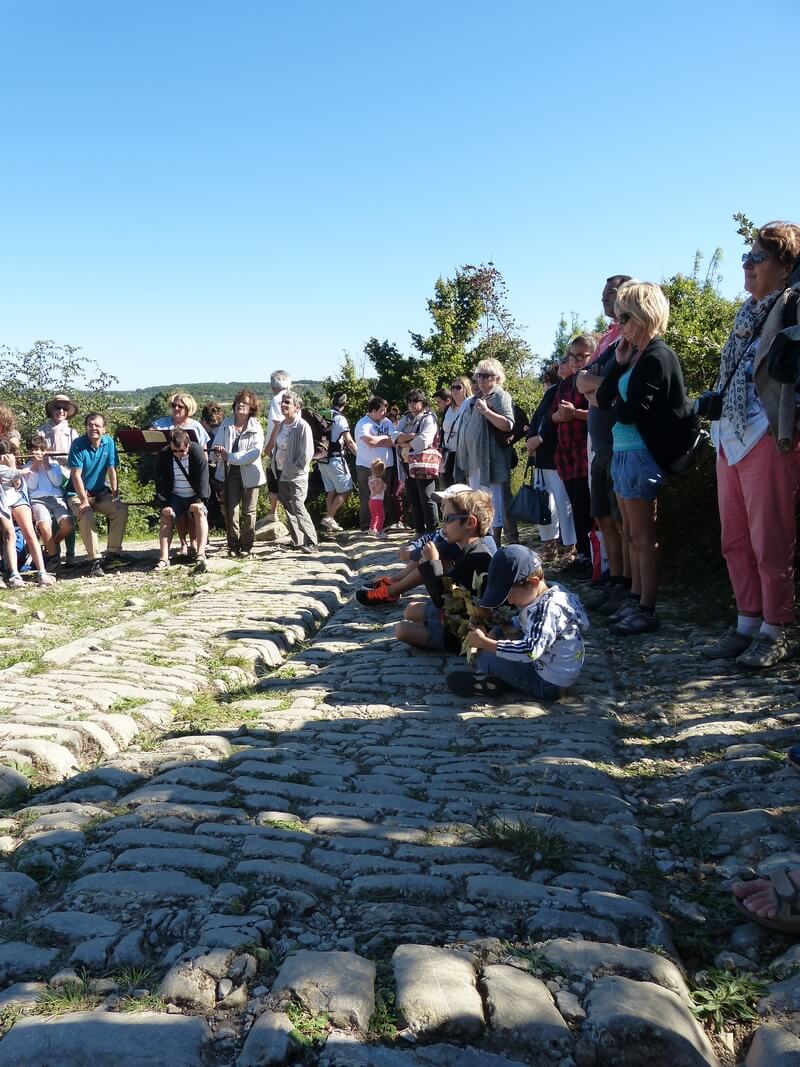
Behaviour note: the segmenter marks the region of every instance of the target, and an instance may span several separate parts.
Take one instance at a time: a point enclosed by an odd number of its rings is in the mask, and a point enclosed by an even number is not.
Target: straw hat
[[[78,406],[70,397],[65,394],[57,394],[45,403],[45,410],[47,417],[52,419],[52,407],[58,403],[68,405],[68,419],[74,417],[78,411]]]

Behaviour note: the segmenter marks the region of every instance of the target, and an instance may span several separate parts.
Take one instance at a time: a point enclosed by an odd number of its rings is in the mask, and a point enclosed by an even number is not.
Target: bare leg
[[[171,507],[166,507],[161,510],[160,519],[159,537],[160,551],[160,561],[169,564],[169,552],[172,539],[175,521],[173,512]]]
[[[404,621],[397,623],[394,629],[395,637],[405,643],[418,647],[425,647],[428,640],[429,632],[424,623],[426,601],[414,601],[405,608]]]
[[[30,506],[21,504],[13,508],[13,517],[14,521],[21,531],[35,567],[38,572],[42,573],[45,569],[41,548],[33,524]]]
[[[643,607],[651,608],[655,607],[659,577],[659,548],[656,527],[656,501],[636,499],[626,501],[632,556],[636,556],[638,575],[638,590]]]
[[[56,543],[53,538],[52,529],[52,520],[48,519],[47,521],[41,521],[35,524],[36,531],[44,547],[44,550],[48,557],[53,557],[56,553]]]
[[[197,555],[201,557],[205,556],[208,538],[208,525],[206,509],[202,503],[196,502],[191,505],[190,510],[192,518],[193,534],[197,550]]]
[[[16,573],[17,568],[16,540],[12,521],[4,516],[0,516],[0,537],[2,537],[3,546],[3,550],[6,566],[6,571],[8,575]]]

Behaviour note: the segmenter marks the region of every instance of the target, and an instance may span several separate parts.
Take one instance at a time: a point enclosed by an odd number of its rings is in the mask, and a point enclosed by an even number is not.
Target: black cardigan
[[[189,442],[188,466],[183,458],[180,463],[187,469],[188,480],[197,497],[204,501],[210,497],[209,468],[205,450],[197,442]],[[156,472],[156,494],[162,500],[169,500],[174,488],[173,466],[172,461],[173,457],[169,445],[158,452]]]
[[[659,465],[666,468],[690,449],[696,439],[699,425],[698,419],[692,412],[692,403],[686,393],[680,364],[676,353],[659,337],[653,339],[640,356],[631,373],[628,383],[628,400],[623,400],[618,391],[618,381],[629,367],[613,362],[595,395],[600,408],[614,408],[617,421],[623,424],[634,424],[640,433],[648,450]]]

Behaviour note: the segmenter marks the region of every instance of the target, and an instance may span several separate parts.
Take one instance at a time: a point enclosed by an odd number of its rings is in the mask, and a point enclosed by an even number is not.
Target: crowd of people
[[[192,560],[196,571],[205,571],[210,522],[224,524],[229,555],[247,558],[253,548],[260,491],[269,493],[268,519],[282,506],[292,548],[310,555],[317,553],[320,535],[308,511],[309,478],[314,463],[325,499],[320,531],[333,536],[342,530],[337,515],[355,490],[361,531],[381,539],[410,523],[418,540],[403,551],[413,569],[361,593],[364,604],[390,603],[420,583],[430,588],[431,604],[412,610],[402,625],[417,643],[441,639],[430,605],[441,611],[437,580],[455,566],[460,553],[489,561],[488,543],[511,550],[520,542],[511,504],[511,474],[516,461],[515,440],[524,433],[529,461],[548,499],[551,521],[539,527],[538,565],[558,564],[563,574],[599,585],[585,599],[589,610],[608,617],[613,633],[625,638],[658,630],[659,569],[657,501],[664,482],[689,462],[699,439],[699,417],[685,389],[679,356],[663,341],[669,318],[669,304],[660,286],[617,273],[607,278],[600,300],[610,324],[603,336],[573,336],[559,362],[544,372],[546,391],[522,432],[501,362],[485,358],[467,375],[447,380],[430,399],[422,389],[411,389],[400,406],[374,395],[351,429],[346,393],[333,394],[321,442],[287,371],[274,371],[265,427],[259,398],[251,388],[238,391],[228,412],[211,402],[200,411],[194,397],[180,390],[169,397],[169,413],[151,424],[166,435],[156,464],[155,493],[160,515],[158,569],[170,567],[172,538],[179,535],[178,556]],[[737,605],[737,622],[704,653],[763,670],[787,655],[786,626],[794,620],[794,557],[800,465],[797,383],[786,375],[788,337],[796,327],[800,226],[778,222],[765,225],[743,260],[746,299],[722,353],[716,387],[699,399],[699,414],[712,418],[723,548]],[[129,508],[120,497],[117,446],[101,412],[88,412],[76,427],[77,403],[61,393],[44,404],[46,420],[22,445],[13,412],[0,404],[0,521],[5,579],[10,587],[22,586],[20,560],[27,559],[39,585],[52,585],[59,566],[74,567],[77,530],[93,577],[121,558]],[[458,538],[441,513],[443,490],[460,485]],[[107,520],[108,545],[101,557],[94,515]],[[782,380],[770,370],[780,348]]]

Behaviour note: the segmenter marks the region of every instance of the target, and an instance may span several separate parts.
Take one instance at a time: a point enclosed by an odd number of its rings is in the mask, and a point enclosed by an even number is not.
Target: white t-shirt
[[[356,457],[356,466],[369,467],[375,459],[381,459],[386,467],[394,466],[394,449],[390,446],[372,446],[361,440],[362,435],[366,433],[372,436],[380,436],[389,435],[394,429],[390,420],[385,417],[381,420],[376,420],[367,414],[356,423],[354,434],[357,448]]]
[[[284,421],[280,405],[282,399],[287,390],[283,389],[274,395],[269,407],[267,425],[265,437],[265,442],[269,443],[274,426]]]

